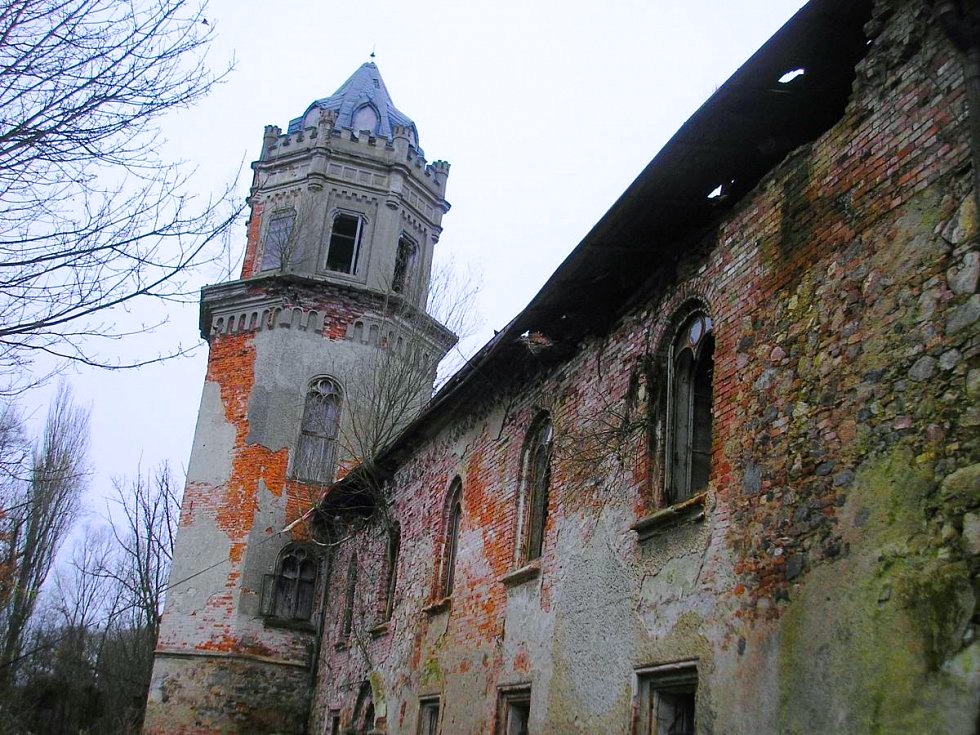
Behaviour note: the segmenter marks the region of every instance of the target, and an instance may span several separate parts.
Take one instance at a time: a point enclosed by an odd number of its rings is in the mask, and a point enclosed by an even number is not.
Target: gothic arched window
[[[524,564],[540,557],[542,553],[549,498],[553,429],[550,417],[546,412],[535,418],[526,440],[522,460],[519,512],[520,525],[518,537],[520,546],[519,561]]]
[[[671,347],[669,367],[669,381],[667,451],[668,480],[667,485],[667,500],[672,503],[682,501],[706,488],[709,480],[712,442],[712,399],[714,336],[712,320],[703,312],[697,311],[684,321]]]
[[[317,560],[308,549],[301,547],[287,547],[280,556],[276,571],[272,613],[275,618],[293,621],[309,621],[313,614],[314,592],[317,575]]]
[[[336,442],[338,431],[341,400],[340,386],[333,379],[324,377],[316,380],[312,383],[306,397],[294,473],[295,478],[312,482],[330,482],[333,478],[336,455]]]
[[[441,559],[439,582],[439,590],[442,597],[448,597],[452,595],[455,579],[455,570],[457,558],[462,512],[461,498],[462,494],[462,484],[460,478],[456,477],[451,484],[445,507],[443,522],[443,549]]]

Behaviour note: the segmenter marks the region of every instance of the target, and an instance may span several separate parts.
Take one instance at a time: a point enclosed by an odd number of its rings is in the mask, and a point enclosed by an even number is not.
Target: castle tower
[[[267,125],[250,192],[246,251],[240,279],[203,289],[200,327],[210,352],[147,708],[145,732],[302,732],[306,721],[327,557],[310,535],[311,509],[340,471],[364,458],[359,451],[375,437],[359,437],[382,369],[392,361],[411,366],[407,405],[416,410],[430,394],[436,365],[456,340],[451,332],[425,313],[434,246],[441,231],[449,163],[425,161],[414,122],[394,107],[375,63],[365,63],[331,96],[315,102],[283,132]]]

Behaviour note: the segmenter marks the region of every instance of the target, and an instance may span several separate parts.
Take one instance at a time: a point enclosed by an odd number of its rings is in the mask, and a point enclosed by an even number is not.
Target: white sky
[[[444,159],[452,163],[447,196],[452,205],[436,253],[483,271],[483,287],[477,304],[484,326],[470,346],[471,353],[521,310],[559,264],[683,122],[804,3],[800,0],[608,0],[604,4],[557,0],[473,0],[446,4],[429,0],[361,2],[210,0],[206,15],[218,34],[211,56],[214,67],[235,56],[235,69],[204,103],[165,122],[166,154],[197,167],[196,187],[204,195],[220,189],[245,162],[237,187],[243,199],[250,183],[248,164],[257,157],[265,124],[285,126],[314,100],[331,94],[376,49],[378,66],[396,106],[415,121],[428,160]],[[153,338],[160,352],[177,342],[201,345],[193,357],[131,372],[69,372],[77,398],[92,408],[93,505],[101,508],[111,477],[131,474],[167,458],[179,469],[188,461],[207,357],[197,330],[197,308],[153,304],[150,319],[169,308],[170,324]],[[242,225],[232,235],[233,256],[239,258],[245,243]]]

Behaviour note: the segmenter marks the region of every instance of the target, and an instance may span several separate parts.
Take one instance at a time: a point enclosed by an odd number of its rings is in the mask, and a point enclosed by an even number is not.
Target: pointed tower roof
[[[330,96],[313,102],[303,115],[290,121],[287,133],[296,133],[305,128],[304,121],[314,109],[333,110],[337,115],[335,127],[357,131],[368,130],[380,137],[391,139],[394,126],[402,126],[411,129],[414,144],[418,149],[418,136],[416,126],[410,118],[395,107],[375,63],[366,61]]]

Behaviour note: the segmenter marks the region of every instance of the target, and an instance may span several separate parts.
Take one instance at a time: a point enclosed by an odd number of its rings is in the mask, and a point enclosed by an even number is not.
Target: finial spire
[[[372,50],[370,54],[370,58],[373,60],[376,56],[375,50],[376,46],[374,43],[372,46]]]

